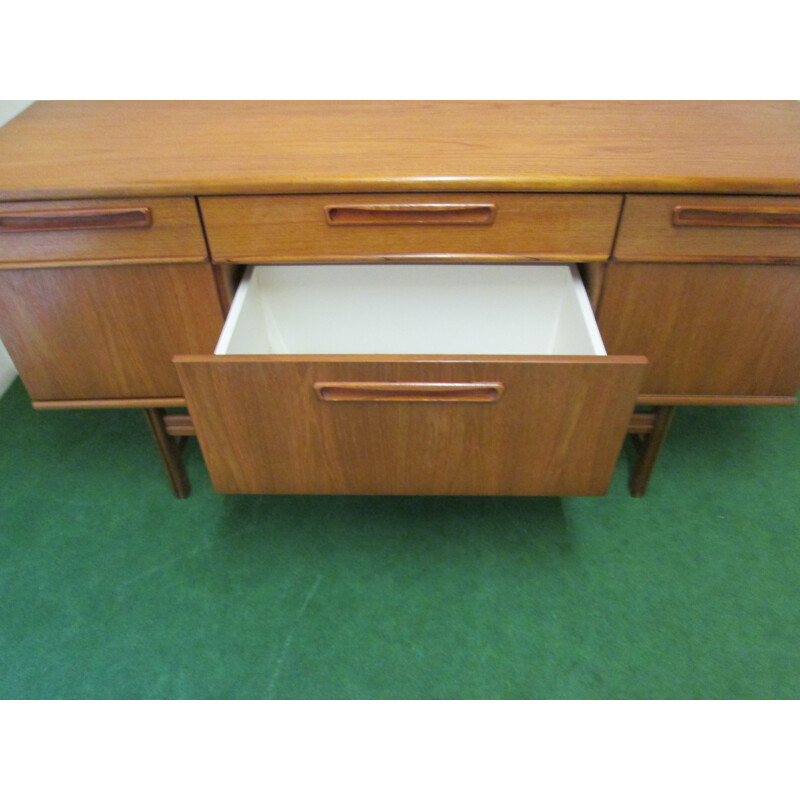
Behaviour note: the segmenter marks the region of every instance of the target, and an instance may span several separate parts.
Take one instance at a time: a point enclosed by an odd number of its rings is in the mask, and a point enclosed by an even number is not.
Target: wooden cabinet
[[[0,332],[37,407],[137,405],[146,409],[176,492],[186,491],[174,437],[197,432],[215,487],[232,492],[595,494],[605,491],[626,432],[641,445],[631,491],[642,494],[676,404],[792,404],[800,385],[800,107],[798,103],[517,103],[89,103],[37,103],[0,130]],[[188,400],[191,417],[163,411]]]

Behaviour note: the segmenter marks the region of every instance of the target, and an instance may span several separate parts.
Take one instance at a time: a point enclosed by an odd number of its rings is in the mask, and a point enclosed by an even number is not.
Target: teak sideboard
[[[197,435],[214,487],[221,492],[275,493],[568,495],[606,493],[626,435],[633,435],[639,455],[631,471],[631,494],[643,495],[674,410],[679,405],[792,405],[800,387],[800,103],[790,102],[38,102],[0,130],[0,334],[37,409],[144,408],[176,496],[190,492],[180,453],[185,436]]]

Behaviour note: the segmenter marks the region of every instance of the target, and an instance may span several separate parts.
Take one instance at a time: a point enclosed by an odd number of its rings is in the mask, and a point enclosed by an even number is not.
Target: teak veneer
[[[0,333],[37,408],[144,408],[176,496],[189,495],[179,440],[197,434],[215,487],[226,492],[481,494],[597,494],[606,491],[626,433],[634,436],[639,456],[631,478],[631,494],[643,495],[676,405],[790,405],[800,389],[800,103],[783,102],[52,102],[36,103],[0,130]],[[384,330],[343,352],[326,349],[344,326],[356,330]],[[526,349],[507,332],[537,329]],[[292,317],[302,319],[311,344],[291,330]],[[372,341],[393,341],[388,350],[370,352]],[[274,281],[251,278],[260,269],[271,270]]]
[[[416,191],[674,192],[791,195],[800,193],[800,117],[796,102],[673,102],[287,101],[267,102],[94,101],[37,103],[0,130],[0,200],[131,196]]]

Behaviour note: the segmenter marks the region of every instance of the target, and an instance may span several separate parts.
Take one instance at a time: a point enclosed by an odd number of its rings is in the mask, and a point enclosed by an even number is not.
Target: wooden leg
[[[629,483],[630,494],[634,497],[643,497],[645,493],[660,450],[667,433],[675,411],[675,406],[659,406],[650,414],[635,414],[630,430],[634,435],[634,440],[637,450],[637,458],[632,471]]]
[[[165,413],[163,409],[147,408],[145,413],[157,446],[175,497],[181,499],[187,498],[191,490],[190,482],[186,473],[182,458],[182,451],[185,444],[185,438],[176,438],[168,433],[165,423]]]

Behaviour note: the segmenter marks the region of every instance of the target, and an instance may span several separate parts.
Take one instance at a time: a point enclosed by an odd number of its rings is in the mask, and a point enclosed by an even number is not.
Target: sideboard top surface
[[[800,103],[792,101],[591,101],[587,102],[421,101],[59,101],[36,103],[0,130],[0,200],[46,199],[143,195],[427,191],[539,191],[800,194]]]

